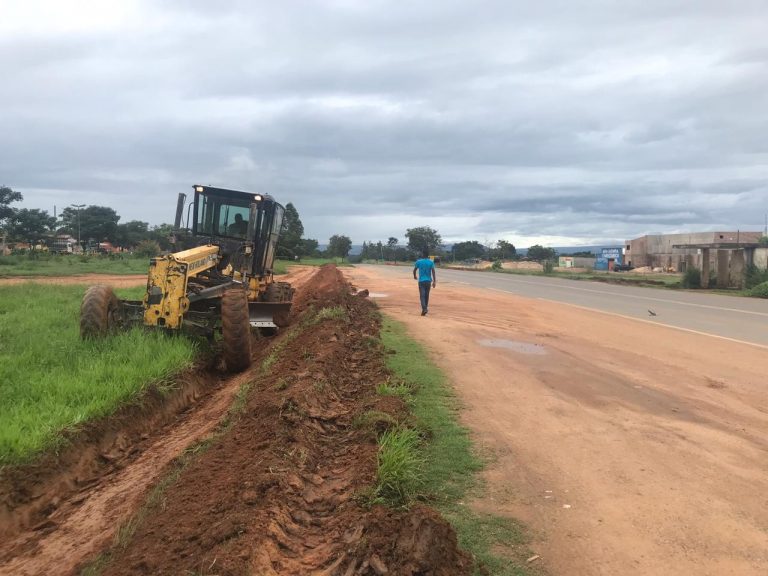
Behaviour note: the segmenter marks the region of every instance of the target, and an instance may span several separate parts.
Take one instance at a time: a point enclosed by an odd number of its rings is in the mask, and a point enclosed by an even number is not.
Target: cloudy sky
[[[600,244],[657,232],[724,229],[761,230],[768,204],[768,0],[474,1],[465,0],[280,2],[183,0],[170,1],[0,0],[0,182],[24,193],[24,206],[48,209],[79,203],[113,206],[125,220],[139,219],[155,224],[172,221],[176,194],[198,183],[269,193],[298,208],[308,235],[324,241],[333,233],[349,234],[355,243],[404,235],[405,228],[430,224],[448,241],[509,239],[518,246]]]

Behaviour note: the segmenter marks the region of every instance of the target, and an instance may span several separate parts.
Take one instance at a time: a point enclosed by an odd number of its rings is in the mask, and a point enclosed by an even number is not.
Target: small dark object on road
[[[648,309],[649,316],[657,316],[657,314],[652,310]]]

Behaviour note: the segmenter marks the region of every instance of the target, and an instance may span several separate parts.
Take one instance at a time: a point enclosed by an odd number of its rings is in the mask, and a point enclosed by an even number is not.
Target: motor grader
[[[194,199],[188,204],[184,193],[179,194],[172,243],[179,251],[150,259],[146,293],[141,301],[119,300],[109,286],[95,284],[86,291],[81,305],[80,330],[82,339],[96,338],[135,324],[171,331],[185,330],[213,339],[220,333],[226,370],[234,372],[245,370],[251,364],[251,328],[272,331],[287,324],[294,291],[288,282],[274,282],[273,265],[285,209],[270,196],[199,185],[194,185]]]

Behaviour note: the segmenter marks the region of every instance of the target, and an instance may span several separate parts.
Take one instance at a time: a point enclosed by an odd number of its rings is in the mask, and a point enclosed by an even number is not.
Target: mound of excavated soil
[[[243,413],[230,430],[184,470],[176,483],[162,496],[160,506],[150,511],[125,549],[116,550],[104,574],[182,574],[186,573],[288,575],[325,574],[329,576],[358,574],[437,575],[470,574],[470,560],[458,550],[454,530],[434,511],[421,505],[400,513],[380,506],[364,507],[361,496],[375,481],[377,446],[374,431],[359,424],[361,415],[372,409],[389,411],[399,418],[404,406],[377,398],[374,387],[387,377],[382,351],[374,339],[381,328],[373,303],[350,295],[350,289],[334,266],[325,266],[295,298],[293,333],[286,334],[277,360],[255,381]],[[347,318],[330,317],[315,324],[302,322],[316,308],[343,307]]]

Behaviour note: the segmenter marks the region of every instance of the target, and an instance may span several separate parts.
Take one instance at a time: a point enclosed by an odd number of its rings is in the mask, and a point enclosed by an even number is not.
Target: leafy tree
[[[408,241],[408,248],[418,255],[425,249],[432,253],[436,252],[442,246],[442,239],[439,233],[430,227],[426,226],[407,229],[406,234]]]
[[[759,245],[764,246],[768,246],[768,236],[761,236],[758,241]]]
[[[388,259],[393,261],[397,261],[397,249],[399,241],[396,237],[389,237],[387,243],[387,255]]]
[[[474,258],[481,258],[485,256],[486,248],[477,241],[470,241],[460,242],[453,245],[453,252],[455,260],[466,260]]]
[[[498,259],[502,260],[509,259],[514,259],[517,255],[515,246],[512,243],[502,239],[502,240],[497,241],[495,248],[491,252],[491,257],[494,259]]]
[[[118,224],[115,239],[117,245],[126,248],[135,246],[141,241],[149,238],[149,223],[134,220],[122,224]]]
[[[155,242],[161,247],[161,250],[169,250],[173,249],[171,242],[171,238],[174,234],[174,227],[172,224],[164,223],[152,227],[148,232],[146,238]]]
[[[540,261],[538,262],[554,260],[556,257],[556,251],[552,248],[546,248],[540,245],[534,245],[529,247],[527,253],[528,256],[531,260]]]
[[[349,237],[342,235],[334,235],[329,239],[329,243],[327,251],[332,258],[337,256],[343,259],[347,256],[351,248],[352,241]]]
[[[308,256],[315,257],[319,256],[318,243],[317,239],[302,239],[302,254]]]
[[[14,215],[15,209],[10,206],[11,203],[23,200],[22,194],[13,190],[9,187],[4,186],[0,186],[0,227],[8,224],[8,222],[12,217]]]
[[[79,211],[79,236],[82,242],[90,240],[97,242],[109,241],[115,243],[116,239],[118,223],[120,217],[113,209],[108,207],[91,205]],[[78,208],[68,207],[62,211],[61,218],[65,230],[74,237],[78,237]]]
[[[299,216],[298,212],[293,204],[289,202],[285,207],[285,211],[282,224],[279,248],[282,256],[292,258],[295,256],[300,256],[304,254],[302,239],[304,228]]]
[[[24,241],[34,245],[38,241],[48,234],[55,225],[56,219],[49,215],[47,211],[38,209],[21,209],[15,210],[10,220],[10,233],[11,237],[17,240]]]
[[[134,253],[138,255],[143,256],[150,258],[157,256],[161,253],[161,248],[158,242],[150,239],[145,239],[140,241],[137,245]]]

